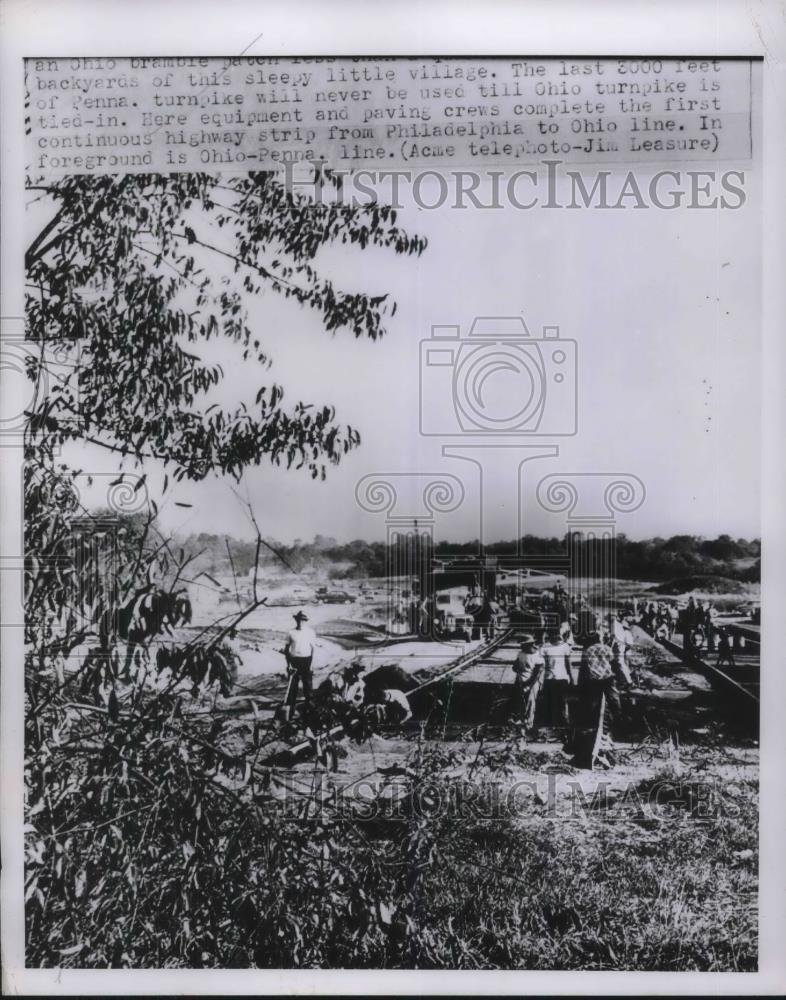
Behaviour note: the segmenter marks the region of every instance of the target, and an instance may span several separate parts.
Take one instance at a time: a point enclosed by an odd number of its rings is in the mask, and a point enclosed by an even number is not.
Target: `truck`
[[[473,616],[465,610],[464,603],[458,595],[448,592],[436,593],[435,600],[435,629],[438,636],[463,638],[467,641],[471,640],[474,621]]]

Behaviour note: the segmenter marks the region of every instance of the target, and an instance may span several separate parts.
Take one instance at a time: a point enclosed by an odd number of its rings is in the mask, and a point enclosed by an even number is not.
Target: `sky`
[[[637,511],[617,516],[617,529],[634,538],[678,534],[758,536],[760,497],[760,219],[757,174],[747,173],[745,205],[737,210],[535,209],[420,208],[409,199],[399,214],[399,224],[428,238],[428,248],[419,259],[381,250],[323,249],[315,263],[343,289],[388,293],[398,303],[383,340],[357,341],[349,331],[326,334],[316,314],[270,292],[249,302],[251,323],[274,361],[268,374],[222,344],[219,355],[228,376],[221,393],[226,401],[252,400],[258,385],[273,378],[285,387],[287,400],[334,404],[340,421],[360,429],[362,445],[317,483],[304,472],[262,467],[248,471],[238,489],[250,499],[263,532],[285,542],[326,534],[340,540],[385,538],[385,513],[362,510],[356,498],[356,485],[369,474],[449,474],[460,479],[465,495],[455,511],[435,516],[434,537],[453,540],[514,538],[518,531],[551,535],[565,532],[565,515],[546,512],[535,498],[539,480],[555,473],[629,473],[643,481],[647,497]],[[504,443],[558,446],[558,454],[525,463],[519,500],[515,476],[522,453],[509,448],[488,449],[489,436],[425,436],[420,433],[421,345],[435,326],[458,325],[465,340],[475,316],[522,317],[535,341],[544,326],[559,326],[559,337],[577,344],[578,432],[573,437],[521,439]],[[229,483],[213,480],[171,487],[162,508],[162,524],[169,530],[250,535],[252,530]],[[444,427],[455,423],[449,380],[435,381],[425,380],[426,411]],[[478,465],[442,454],[444,445],[482,445],[486,490],[481,518]],[[519,384],[510,372],[493,373],[484,390],[491,407]],[[79,465],[99,471],[114,471],[113,460],[91,448],[80,453]],[[148,480],[154,497],[161,476],[151,467]],[[563,415],[568,404],[557,402],[550,412]]]

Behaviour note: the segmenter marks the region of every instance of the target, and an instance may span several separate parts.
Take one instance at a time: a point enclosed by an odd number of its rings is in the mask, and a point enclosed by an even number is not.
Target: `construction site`
[[[260,609],[234,640],[242,665],[232,695],[218,699],[215,708],[230,719],[238,749],[252,755],[254,773],[272,796],[281,795],[307,809],[327,801],[348,806],[409,797],[413,759],[433,744],[460,745],[469,755],[504,750],[531,763],[516,778],[551,777],[553,794],[572,796],[577,778],[585,793],[647,773],[643,761],[684,765],[709,742],[731,746],[744,773],[755,774],[758,754],[759,626],[755,608],[716,610],[709,600],[626,598],[609,605],[607,583],[602,606],[590,596],[598,591],[597,581],[571,579],[541,568],[515,568],[458,559],[432,562],[421,574],[318,590],[314,601]],[[555,715],[548,674],[535,678],[529,717],[521,709],[520,659],[523,650],[549,653],[550,643],[566,661],[564,702]],[[315,634],[310,692],[292,697],[293,674],[283,645],[297,614]],[[594,643],[611,650],[610,690],[588,715],[581,667]],[[394,712],[385,711],[386,691],[404,695]]]

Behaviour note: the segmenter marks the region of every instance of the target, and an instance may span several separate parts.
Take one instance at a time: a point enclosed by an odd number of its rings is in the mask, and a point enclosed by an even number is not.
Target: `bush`
[[[126,719],[111,725],[104,716],[95,730],[96,750],[72,756],[67,732],[54,747],[41,804],[34,805],[36,832],[29,837],[28,963],[32,965],[161,967],[746,970],[756,966],[755,854],[748,849],[756,823],[755,788],[739,787],[731,814],[697,821],[682,813],[659,817],[655,836],[638,818],[621,814],[589,819],[590,826],[534,813],[525,819],[505,809],[490,810],[496,783],[506,778],[513,753],[492,753],[478,762],[471,794],[471,816],[436,806],[468,796],[468,777],[455,777],[463,755],[443,746],[409,762],[419,775],[393,815],[366,819],[337,811],[306,790],[294,809],[272,795],[275,780],[240,756],[216,749],[229,738],[213,731],[214,744],[187,718],[159,710],[135,724],[132,740]]]

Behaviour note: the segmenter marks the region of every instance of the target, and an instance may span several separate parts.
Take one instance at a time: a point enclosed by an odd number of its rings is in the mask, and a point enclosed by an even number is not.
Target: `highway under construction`
[[[246,747],[250,778],[261,796],[286,800],[297,811],[330,800],[331,808],[362,809],[408,798],[417,779],[417,759],[436,748],[459,748],[465,757],[490,753],[520,759],[523,753],[539,761],[534,775],[560,774],[567,781],[577,777],[594,789],[599,781],[624,776],[630,756],[660,748],[670,760],[711,733],[729,747],[755,748],[759,715],[757,627],[735,619],[723,626],[734,636],[734,667],[717,668],[711,656],[687,655],[679,633],[668,640],[654,638],[641,625],[633,624],[629,657],[631,685],[625,694],[625,716],[623,730],[610,734],[607,714],[601,709],[594,732],[554,725],[540,702],[532,731],[511,717],[515,706],[515,663],[530,626],[505,611],[479,639],[455,643],[456,658],[435,667],[427,657],[411,659],[404,671],[395,653],[411,636],[388,637],[373,651],[376,667],[365,672],[367,686],[398,684],[404,688],[413,716],[402,723],[357,727],[337,718],[322,725],[309,724],[307,711],[283,722],[278,705],[287,682],[267,686],[261,698],[247,685],[224,705],[243,745],[245,732],[254,729],[253,749]],[[570,657],[569,718],[578,719],[582,644],[575,642]]]

